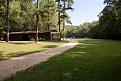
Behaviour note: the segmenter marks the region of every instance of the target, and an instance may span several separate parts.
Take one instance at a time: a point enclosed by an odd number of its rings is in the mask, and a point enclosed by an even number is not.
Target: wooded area
[[[73,26],[71,22],[70,18],[66,10],[73,10],[73,6],[74,0],[0,0],[0,81],[121,81],[121,0],[104,0],[104,9],[98,14],[99,20],[91,22],[86,22],[77,26]],[[78,22],[79,20],[77,17],[81,15],[80,13],[84,12],[85,17],[90,20],[87,15],[91,16],[91,11],[94,13],[98,10],[90,10],[92,5],[97,4],[93,8],[97,6],[99,0],[84,0],[75,0],[80,10],[74,14],[76,17],[75,21]],[[64,37],[71,38],[71,39],[67,39],[60,41],[62,36]],[[84,3],[84,11],[80,11]],[[82,1],[83,4],[79,5],[81,4],[77,1]],[[70,23],[72,25],[66,25],[66,23]],[[85,14],[86,10],[90,13]],[[73,38],[80,38],[78,39],[72,39]],[[43,39],[45,41],[39,41]],[[74,6],[75,10],[77,8]],[[85,19],[82,20],[86,21]]]
[[[5,0],[0,0],[0,37],[3,37],[5,32],[9,31],[12,32],[32,31],[37,31],[35,32],[41,31],[45,31],[56,30],[62,34],[60,35],[64,35],[64,33],[66,37],[70,37],[75,36],[76,38],[85,37],[91,38],[108,39],[121,39],[121,17],[120,18],[121,12],[121,0],[104,0],[104,4],[106,5],[103,10],[99,13],[98,18],[99,16],[99,21],[95,21],[91,23],[88,22],[80,25],[81,26],[66,26],[66,29],[65,26],[65,22],[70,23],[71,25],[71,21],[66,11],[69,10],[73,10],[72,5],[74,3],[73,0],[42,0],[38,2],[39,4],[37,5],[37,2],[30,0]],[[37,32],[36,35],[36,41],[38,40],[37,36]],[[9,3],[6,2],[9,1]]]
[[[69,16],[67,15],[66,11],[71,9],[72,11],[71,5],[72,7],[73,1],[74,0],[37,0],[37,3],[36,0],[0,0],[0,32],[0,37],[2,37],[6,31],[7,33],[7,41],[9,41],[9,32],[13,32],[30,31],[36,31],[36,41],[38,40],[37,36],[37,32],[39,31],[43,31],[56,30],[59,32],[63,32],[65,24],[65,21],[70,22]]]
[[[86,37],[91,38],[106,39],[118,39],[118,40],[120,39],[121,41],[121,0],[104,0],[104,4],[106,5],[99,15],[98,14],[99,18],[99,21],[95,21],[91,23],[87,23],[89,22],[79,25],[81,26],[67,26],[66,29],[66,37],[69,37],[73,35],[78,38],[82,37],[80,38]]]

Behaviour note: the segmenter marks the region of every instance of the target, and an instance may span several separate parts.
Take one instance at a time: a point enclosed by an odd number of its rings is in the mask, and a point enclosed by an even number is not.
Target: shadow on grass
[[[5,56],[4,57],[2,53],[4,52],[0,52],[0,61],[7,60],[12,58],[21,56],[31,54],[36,53],[41,51],[45,51],[43,50],[40,50],[36,51],[26,52],[22,51],[13,53],[10,53]]]
[[[0,41],[0,43],[4,43],[6,42]]]
[[[7,59],[1,54],[5,51],[0,51],[0,61],[5,60]]]
[[[44,46],[44,48],[53,48],[58,46],[56,45],[46,45],[48,46]]]
[[[10,42],[10,44],[14,44],[18,45],[29,44],[34,43],[32,42]]]
[[[108,41],[100,40],[81,40],[79,45],[74,48],[70,49],[71,50],[66,51],[60,55],[54,56],[56,57],[51,58],[47,61],[40,64],[34,66],[24,71],[20,72],[19,71],[16,75],[5,81],[121,81],[121,51],[117,49],[121,46],[121,42]],[[117,55],[115,54],[120,55],[116,57],[112,55]]]
[[[36,53],[42,51],[43,51],[45,50],[40,50],[36,51],[33,51],[29,52],[19,51],[21,52],[12,53],[8,54],[9,58],[17,57],[30,54]]]

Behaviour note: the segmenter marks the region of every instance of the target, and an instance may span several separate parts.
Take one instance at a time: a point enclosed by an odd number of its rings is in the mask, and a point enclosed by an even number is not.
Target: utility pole
[[[7,12],[6,10],[7,19],[6,17],[7,27],[6,25],[7,30],[6,34],[7,34],[6,38],[6,42],[9,42],[9,0],[7,0]]]
[[[39,25],[38,27],[39,23],[39,15],[38,11],[39,7],[39,0],[37,0],[37,4],[36,8],[37,6],[36,18],[36,35],[35,42],[38,42],[38,31],[39,33],[38,29]]]

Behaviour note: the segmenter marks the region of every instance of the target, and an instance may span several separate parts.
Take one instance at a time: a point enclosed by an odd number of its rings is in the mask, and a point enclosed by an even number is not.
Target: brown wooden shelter
[[[12,41],[30,41],[34,39],[35,39],[36,33],[36,31],[28,31],[24,32],[10,32],[9,36],[9,40]],[[53,41],[59,41],[60,40],[59,36],[60,38],[60,33],[58,32],[53,31],[55,32],[52,31],[48,31],[40,32],[39,30],[38,35],[39,40]],[[6,35],[5,33],[4,40],[6,40],[7,33]]]

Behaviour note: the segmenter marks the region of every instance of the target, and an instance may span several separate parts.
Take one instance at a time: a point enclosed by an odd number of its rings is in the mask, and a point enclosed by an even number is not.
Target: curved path
[[[48,60],[49,58],[54,56],[60,54],[65,51],[72,48],[78,44],[79,43],[75,40],[71,40],[70,42],[60,46],[59,47],[51,48],[45,51],[37,53],[32,54],[19,57],[14,58],[9,60],[1,61],[0,62],[0,81],[2,81],[6,78],[10,77],[12,74],[16,74],[17,70],[18,71],[24,70],[36,64],[40,64],[38,63]]]

